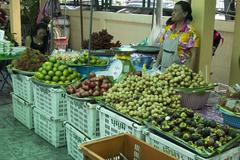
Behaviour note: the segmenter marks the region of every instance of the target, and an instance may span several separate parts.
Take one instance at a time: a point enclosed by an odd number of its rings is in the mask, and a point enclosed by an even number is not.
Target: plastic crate
[[[36,108],[33,109],[34,119],[34,123],[35,133],[37,134],[54,146],[57,147],[65,146],[66,145],[65,128],[63,124],[63,121],[59,120],[55,120],[46,113],[43,112]]]
[[[84,160],[83,155],[84,154],[80,151],[79,146],[81,144],[84,142],[91,140],[83,134],[72,126],[70,124],[66,123],[66,131],[67,147],[68,153],[73,159],[78,160]]]
[[[19,121],[25,126],[30,129],[34,128],[33,123],[33,105],[32,105],[29,103],[25,101],[17,96],[13,94],[12,95],[12,99],[13,113],[15,118]]]
[[[202,157],[196,154],[191,152],[186,149],[179,146],[165,139],[160,137],[157,135],[146,130],[144,130],[144,134],[146,135],[146,142],[163,152],[164,152],[178,159],[179,160],[239,160],[240,158],[240,147],[238,147],[231,149],[228,151],[221,154],[208,159]]]
[[[97,106],[97,110],[99,110],[99,115],[100,119],[99,124],[100,122],[100,137],[103,137],[113,135],[120,133],[127,132],[133,135],[138,138],[143,140],[144,138],[144,134],[143,136],[142,131],[145,127],[134,122],[112,111],[98,105]]]
[[[87,160],[174,160],[176,159],[172,157],[167,155],[156,149],[155,149],[146,143],[135,138],[131,135],[125,133],[125,134],[116,135],[116,136],[107,137],[90,142],[85,143],[81,144],[81,148],[84,155],[84,159]]]
[[[228,125],[232,126],[232,127],[240,129],[240,116],[238,115],[236,115],[226,112],[225,111],[220,109],[221,112],[223,116],[223,122]]]
[[[42,111],[47,113],[55,119],[67,120],[67,102],[65,96],[65,92],[63,89],[59,88],[52,88],[45,86],[43,86],[36,84],[33,83],[34,99],[35,99],[34,103],[35,107],[41,110]]]
[[[89,102],[80,100],[69,96],[67,96],[67,110],[68,122],[76,128],[82,132],[87,136],[91,138],[96,138],[100,136],[99,125],[99,114],[97,110],[96,109],[96,104],[93,104]]]
[[[91,66],[84,65],[80,66],[71,66],[72,69],[80,73],[82,77],[83,76],[86,76],[91,72],[103,71],[107,70],[108,66],[109,65],[99,66]]]
[[[33,103],[34,100],[33,95],[33,91],[31,77],[25,76],[26,75],[16,74],[11,74],[12,81],[14,94],[18,96],[23,99],[29,103]]]

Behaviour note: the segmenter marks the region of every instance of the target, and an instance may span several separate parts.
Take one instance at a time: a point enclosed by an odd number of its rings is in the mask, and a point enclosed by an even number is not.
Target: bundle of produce
[[[230,127],[226,125],[222,125],[218,124],[214,121],[203,118],[197,113],[194,113],[191,109],[183,108],[178,108],[174,109],[165,107],[162,108],[162,113],[159,113],[158,117],[154,117],[152,123],[154,127],[152,128],[159,130],[175,140],[176,140],[185,146],[189,146],[189,147],[202,155],[208,156],[213,154],[218,151],[224,150],[229,143],[233,143],[239,140],[239,134],[236,130],[230,129]]]
[[[88,60],[89,54],[86,52],[82,54],[78,54],[74,53],[75,54],[68,53],[60,54],[62,53],[58,54],[58,53],[53,55],[53,57],[54,57],[58,60],[63,62],[69,65],[84,65],[88,64]],[[100,58],[95,56],[91,56],[90,59],[90,65],[97,66],[103,66],[108,64],[108,60],[106,59]]]
[[[30,49],[32,48],[27,48],[19,57],[12,61],[12,64],[14,68],[24,71],[28,71],[33,72],[37,71],[40,66],[45,62],[47,61],[47,57],[39,52],[38,50]]]
[[[97,33],[97,32],[92,33],[91,37],[92,43],[92,48],[93,50],[104,49],[109,49],[113,47],[120,47],[121,45],[120,41],[118,41],[115,43],[111,42],[113,38],[113,36],[108,33],[107,30],[103,30]],[[87,49],[88,49],[89,40],[84,40],[82,43],[82,48]]]
[[[112,85],[110,81],[107,77],[103,76],[98,76],[97,78],[95,73],[90,73],[87,79],[83,81],[79,81],[75,84],[73,85],[69,85],[66,90],[68,94],[72,94],[77,96],[78,97],[98,96],[104,95],[102,94],[107,91]]]
[[[117,83],[104,94],[104,101],[112,107],[118,111],[140,121],[144,121],[146,118],[150,118],[158,116],[158,114],[162,112],[162,107],[173,108],[177,108],[181,107],[180,102],[180,96],[176,94],[174,88],[169,86],[168,81],[164,80],[163,75],[157,74],[152,76],[148,75],[143,75],[142,77],[135,75],[129,76],[118,83]]]
[[[193,72],[191,69],[184,65],[173,64],[168,68],[166,70],[163,74],[163,78],[168,82],[171,87],[178,88],[197,88],[206,87],[211,84],[206,83],[202,74],[198,74]]]
[[[42,64],[42,65],[34,75],[34,77],[38,80],[43,82],[47,84],[58,85],[64,85],[69,84],[76,81],[80,79],[80,74],[67,66],[57,61],[54,57],[50,57],[48,61]]]

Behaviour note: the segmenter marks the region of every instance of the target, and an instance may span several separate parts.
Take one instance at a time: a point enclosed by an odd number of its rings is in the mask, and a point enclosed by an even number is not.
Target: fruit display
[[[141,122],[147,121],[156,128],[167,133],[171,133],[173,137],[177,137],[189,145],[202,153],[213,153],[218,148],[229,142],[237,136],[234,132],[230,132],[228,126],[223,126],[213,121],[206,120],[192,110],[181,106],[181,96],[176,94],[175,87],[194,87],[205,86],[207,85],[201,77],[200,75],[192,73],[191,71],[185,67],[181,68],[177,65],[173,65],[164,74],[142,75],[142,77],[135,75],[130,75],[123,80],[116,84],[105,93],[103,97],[106,104],[125,115]],[[185,79],[181,76],[182,74],[189,78]],[[185,84],[181,84],[182,80]]]
[[[159,113],[161,113],[163,107],[173,108],[177,108],[181,107],[180,102],[180,96],[175,94],[176,92],[173,87],[169,87],[168,82],[162,79],[163,75],[157,74],[152,76],[148,75],[143,75],[142,77],[135,75],[129,76],[120,82],[115,84],[109,91],[104,94],[104,101],[118,111],[140,121],[146,120],[144,119],[149,118],[157,117]]]
[[[203,75],[201,74],[194,73],[191,69],[184,65],[173,64],[168,68],[166,70],[163,74],[163,79],[168,82],[171,87],[178,88],[194,88],[205,87],[212,84],[207,84],[204,79]]]
[[[81,54],[73,53],[75,54],[69,53],[57,53],[52,56],[54,57],[58,60],[70,65],[74,64],[79,65],[84,65],[88,64],[88,56],[90,55],[86,52]],[[107,59],[103,59],[95,56],[91,56],[90,59],[90,65],[102,66],[107,65],[108,61]]]
[[[152,124],[157,128],[161,129],[162,131],[170,133],[171,135],[181,139],[186,143],[196,150],[200,151],[202,153],[209,152],[207,153],[212,153],[218,148],[223,146],[227,143],[234,139],[237,135],[236,131],[230,130],[229,126],[225,125],[224,126],[216,123],[215,121],[205,119],[201,117],[198,113],[194,113],[191,109],[183,108],[179,108],[173,109],[165,107],[166,108],[162,108],[163,112],[153,119]]]
[[[37,71],[40,66],[45,62],[47,61],[47,57],[39,52],[38,50],[30,49],[32,48],[27,48],[19,57],[12,61],[12,64],[14,68],[19,69],[24,71],[28,71],[33,72]]]
[[[103,31],[97,32],[92,33],[91,38],[92,42],[92,46],[91,46],[93,50],[102,49],[109,49],[113,47],[120,47],[121,45],[120,41],[118,41],[115,43],[112,42],[113,36],[108,33],[107,30],[103,30],[105,29],[101,30]],[[87,49],[88,49],[89,40],[84,40],[82,44],[82,48]]]
[[[90,73],[88,77],[89,78],[83,81],[80,81],[73,85],[69,85],[66,90],[68,94],[73,94],[77,96],[78,97],[98,96],[102,95],[104,92],[108,91],[108,90],[112,85],[110,81],[107,77],[103,76],[100,76],[96,77],[95,73]]]
[[[42,64],[42,65],[34,75],[35,78],[43,82],[48,84],[59,85],[63,85],[71,83],[76,81],[80,79],[80,73],[77,72],[73,70],[67,66],[57,61],[54,57],[50,57],[48,61]]]

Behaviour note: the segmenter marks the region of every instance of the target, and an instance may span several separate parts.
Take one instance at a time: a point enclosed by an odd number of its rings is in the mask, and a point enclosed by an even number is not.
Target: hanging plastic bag
[[[40,24],[38,23],[42,22],[43,19],[49,19],[52,15],[53,13],[53,17],[59,16],[61,12],[60,4],[58,0],[47,0],[44,5],[40,10],[38,14],[37,20],[37,24]]]

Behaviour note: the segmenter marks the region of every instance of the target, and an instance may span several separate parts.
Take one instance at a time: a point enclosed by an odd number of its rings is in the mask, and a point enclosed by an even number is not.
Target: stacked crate
[[[67,118],[67,108],[65,95],[65,91],[61,88],[60,87],[54,88],[50,86],[34,83],[33,82],[34,99],[35,99],[34,103],[34,107],[35,107],[33,111],[34,117],[34,123],[35,133],[42,137],[43,138],[51,144],[56,147],[65,146],[66,144],[66,136],[65,131],[64,122]]]
[[[76,160],[83,160],[83,155],[81,151],[79,149],[79,145],[83,143],[84,142],[89,141],[92,139],[98,138],[100,136],[99,125],[99,115],[97,110],[96,109],[96,103],[92,101],[88,101],[80,98],[74,97],[70,95],[67,95],[67,114],[68,118],[67,119],[68,123],[66,125],[66,132],[67,142],[68,154]]]
[[[19,74],[11,74],[13,88],[12,99],[13,113],[15,118],[19,121],[25,126],[30,129],[34,128],[33,121],[33,101],[34,103],[33,96],[33,90],[32,86],[31,77],[25,75]]]

